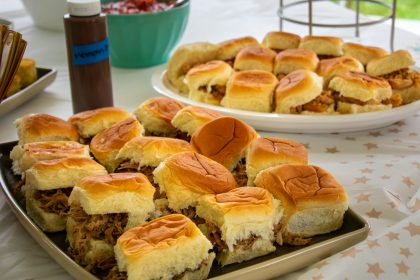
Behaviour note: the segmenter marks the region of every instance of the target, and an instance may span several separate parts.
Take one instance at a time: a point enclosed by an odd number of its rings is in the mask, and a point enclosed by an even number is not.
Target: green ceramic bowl
[[[159,13],[131,14],[126,15],[122,14],[115,15],[113,14],[107,15],[108,31],[110,45],[111,65],[116,67],[127,68],[142,68],[165,63],[168,59],[171,52],[182,36],[185,30],[187,24],[189,13],[190,3],[188,1],[182,5]],[[102,0],[103,4],[110,1]]]

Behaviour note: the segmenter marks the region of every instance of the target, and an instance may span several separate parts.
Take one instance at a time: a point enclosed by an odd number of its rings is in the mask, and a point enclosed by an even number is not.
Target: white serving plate
[[[295,133],[329,133],[350,132],[374,129],[384,127],[411,116],[420,109],[420,100],[406,105],[389,110],[348,115],[332,115],[324,116],[263,113],[232,109],[200,102],[189,99],[186,95],[181,95],[169,82],[166,76],[166,69],[163,65],[153,74],[151,80],[153,88],[158,92],[163,95],[176,100],[185,104],[205,107],[222,113],[226,115],[238,118],[246,122],[250,125],[259,130],[276,132]]]

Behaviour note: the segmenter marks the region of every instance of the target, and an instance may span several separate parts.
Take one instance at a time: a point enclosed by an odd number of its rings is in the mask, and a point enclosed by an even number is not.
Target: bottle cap
[[[69,14],[75,16],[91,16],[99,14],[101,11],[101,7],[100,0],[67,0],[67,6]]]

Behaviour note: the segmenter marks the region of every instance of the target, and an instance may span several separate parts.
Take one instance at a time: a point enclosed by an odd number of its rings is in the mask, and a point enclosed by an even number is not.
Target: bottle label
[[[81,65],[92,64],[100,62],[109,58],[109,48],[108,37],[102,41],[90,44],[78,45],[73,45],[73,63],[76,65]]]

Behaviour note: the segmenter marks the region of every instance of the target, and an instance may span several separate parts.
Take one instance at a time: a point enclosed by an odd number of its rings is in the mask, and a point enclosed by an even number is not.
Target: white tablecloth
[[[291,138],[306,144],[309,150],[311,163],[321,166],[332,172],[346,188],[349,194],[351,207],[367,219],[372,228],[366,241],[300,271],[287,275],[285,279],[420,279],[420,112],[410,118],[386,128],[352,134],[328,134],[318,135],[261,133],[265,135],[273,135]],[[17,139],[13,121],[26,113],[44,112],[67,119],[71,114],[71,103],[64,37],[62,33],[43,30],[34,27],[31,20],[18,1],[0,0],[0,17],[12,18],[16,30],[20,31],[29,43],[26,56],[35,58],[39,66],[58,68],[58,77],[54,83],[38,96],[0,119],[0,143]],[[181,42],[208,41],[217,42],[249,34],[261,40],[266,32],[278,29],[278,19],[275,14],[278,4],[276,0],[212,0],[194,0],[187,29]],[[0,279],[71,279],[64,269],[57,265],[25,231],[10,210],[1,193],[0,198]],[[145,99],[156,95],[150,84],[150,76],[157,68],[132,70],[112,68],[115,104],[132,111]],[[350,29],[314,29],[316,34],[342,36],[346,39],[389,48],[389,25],[382,24],[361,29],[361,40],[353,38],[354,31]],[[352,13],[330,3],[324,3],[315,7],[317,18],[327,20],[354,19]],[[420,65],[420,55],[414,51],[419,50],[420,38],[397,29],[395,43],[397,48],[410,49]],[[307,33],[306,27],[285,23],[285,30],[303,35]],[[295,8],[287,12],[297,17],[305,15],[307,9]]]

